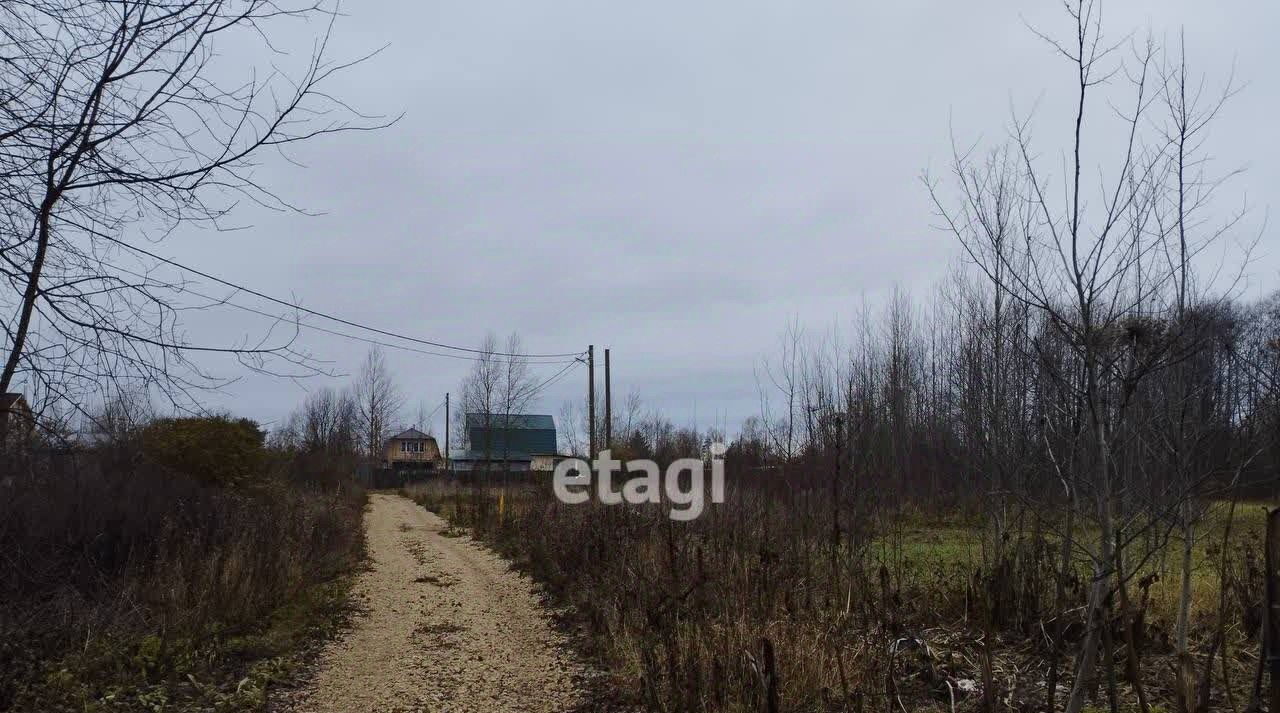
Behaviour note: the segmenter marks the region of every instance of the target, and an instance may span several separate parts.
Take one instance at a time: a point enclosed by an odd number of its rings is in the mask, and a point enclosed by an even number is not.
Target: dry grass
[[[343,578],[360,558],[362,493],[352,490],[311,488],[266,479],[250,489],[231,490],[196,482],[181,475],[144,468],[102,468],[88,458],[64,471],[10,479],[0,500],[0,650],[0,710],[87,710],[180,709],[185,704],[231,710],[259,705],[267,681],[278,674],[278,657],[294,649],[343,604]]]
[[[996,705],[1005,709],[1042,708],[1050,649],[1046,635],[1052,629],[1056,539],[1029,521],[1012,542],[1021,555],[1000,577],[1003,595],[993,595],[994,576],[982,570],[980,523],[951,513],[938,518],[916,511],[867,513],[842,525],[841,544],[832,557],[830,503],[823,489],[730,488],[730,501],[689,524],[673,523],[661,508],[560,504],[547,483],[489,488],[433,483],[412,487],[408,495],[492,544],[575,609],[585,623],[587,652],[605,664],[628,699],[654,711],[768,711],[775,696],[782,711],[885,710],[902,702],[907,710],[950,709],[953,694],[959,711],[983,708],[984,620],[996,621],[990,640]],[[1239,518],[1232,572],[1243,584],[1230,590],[1229,654],[1236,700],[1242,700],[1249,663],[1245,604],[1253,605],[1244,552],[1255,546],[1256,513]],[[1168,590],[1178,577],[1171,573],[1149,592],[1141,630],[1146,684],[1153,702],[1168,696]],[[1206,639],[1216,620],[1218,590],[1217,559],[1200,547],[1195,572],[1198,636]],[[1078,640],[1085,580],[1077,576],[1069,581],[1061,703]],[[1121,680],[1118,695],[1132,704],[1132,690]],[[1152,567],[1177,567],[1177,558],[1156,559]],[[1097,702],[1105,706],[1106,684],[1100,681]]]

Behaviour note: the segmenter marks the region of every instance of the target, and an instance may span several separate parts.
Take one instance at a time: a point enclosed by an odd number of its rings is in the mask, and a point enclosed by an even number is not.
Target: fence
[[[363,464],[357,468],[356,479],[360,484],[369,489],[397,489],[413,483],[432,481],[440,481],[457,484],[497,485],[514,484],[526,484],[545,474],[526,470],[522,471],[512,471],[496,469],[488,470],[443,470],[374,468]]]

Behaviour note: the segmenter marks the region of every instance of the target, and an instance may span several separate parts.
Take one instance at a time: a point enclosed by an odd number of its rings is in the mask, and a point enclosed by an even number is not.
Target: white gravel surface
[[[446,536],[446,522],[407,499],[391,494],[373,494],[364,519],[371,567],[360,576],[353,591],[359,610],[350,632],[325,647],[313,682],[298,694],[297,712],[559,712],[571,709],[582,699],[575,683],[584,671],[552,624],[530,581],[510,569],[508,562],[464,536]]]

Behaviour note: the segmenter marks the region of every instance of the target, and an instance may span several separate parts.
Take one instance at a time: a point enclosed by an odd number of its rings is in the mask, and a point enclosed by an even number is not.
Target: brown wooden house
[[[440,470],[445,466],[437,442],[433,437],[414,428],[410,428],[387,440],[383,455],[384,467],[392,469],[429,470]]]

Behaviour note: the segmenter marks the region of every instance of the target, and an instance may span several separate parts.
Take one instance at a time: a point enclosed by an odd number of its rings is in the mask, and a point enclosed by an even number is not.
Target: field
[[[875,541],[874,550],[877,561],[900,562],[916,576],[942,573],[952,569],[971,572],[982,565],[983,536],[980,523],[960,519],[948,522],[945,516],[932,520],[919,512],[900,516],[889,534]],[[1202,619],[1203,626],[1210,626],[1217,612],[1221,581],[1220,543],[1227,530],[1231,502],[1216,501],[1210,504],[1206,519],[1196,536],[1199,544],[1192,550],[1193,616]],[[1176,615],[1183,538],[1176,532],[1170,532],[1155,548],[1151,563],[1134,574],[1136,580],[1153,573],[1160,576],[1149,587],[1148,616],[1151,621],[1172,622]],[[1262,542],[1268,505],[1260,502],[1240,502],[1231,516],[1230,545],[1252,555],[1261,563]],[[1055,533],[1045,533],[1045,540],[1053,546],[1060,546],[1060,539]],[[1095,531],[1078,534],[1084,539],[1097,540]],[[1079,576],[1087,577],[1087,567],[1080,567]]]
[[[1072,662],[1082,638],[1090,563],[1084,555],[1091,533],[1080,530],[1060,599],[1056,596],[1059,517],[1024,511],[1012,517],[1006,558],[994,567],[981,518],[960,510],[885,509],[844,520],[834,541],[829,499],[821,489],[784,489],[730,480],[729,502],[713,507],[692,523],[674,523],[658,508],[561,504],[551,496],[550,483],[490,488],[439,482],[411,487],[406,494],[492,545],[545,585],[553,598],[577,610],[583,650],[607,667],[623,700],[654,710],[745,711],[928,710],[1042,710],[1052,692],[1060,706],[1071,684]],[[1258,650],[1262,505],[1210,503],[1192,557],[1194,666],[1214,666],[1213,707],[1241,709],[1248,702]],[[1172,534],[1151,527],[1146,561],[1126,578],[1139,676],[1119,664],[1115,680],[1102,675],[1092,686],[1090,705],[1100,709],[1139,710],[1132,678],[1141,681],[1150,710],[1174,709],[1172,662],[1183,543]],[[1119,602],[1112,602],[1102,650],[1108,661],[1125,662],[1129,656]],[[1226,558],[1220,555],[1229,517],[1231,524]]]

